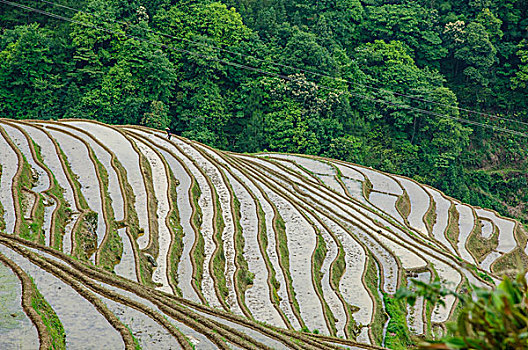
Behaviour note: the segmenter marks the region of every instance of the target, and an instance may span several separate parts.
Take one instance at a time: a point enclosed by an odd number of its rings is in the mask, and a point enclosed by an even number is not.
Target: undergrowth
[[[405,350],[415,346],[410,336],[406,320],[407,309],[405,301],[401,299],[397,299],[389,294],[383,293],[386,310],[390,317],[390,320],[387,329],[387,334],[385,346],[395,350]]]

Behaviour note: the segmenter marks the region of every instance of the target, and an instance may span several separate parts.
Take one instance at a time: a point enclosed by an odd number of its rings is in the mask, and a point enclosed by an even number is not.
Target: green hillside
[[[526,133],[528,120],[528,3],[523,0],[406,1],[356,0],[319,1],[283,0],[170,1],[166,0],[125,1],[65,1],[56,2],[19,0],[18,3],[62,16],[58,18],[15,6],[7,1],[0,1],[0,115],[14,119],[87,118],[114,124],[139,124],[172,128],[181,135],[221,149],[240,152],[275,151],[328,156],[411,177],[470,204],[493,208],[504,214],[527,221],[527,137],[491,127]]]

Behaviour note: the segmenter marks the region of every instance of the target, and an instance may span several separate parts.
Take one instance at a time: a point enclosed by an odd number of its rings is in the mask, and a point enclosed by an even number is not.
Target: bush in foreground
[[[513,281],[507,277],[493,290],[475,287],[468,291],[458,292],[450,290],[442,286],[439,281],[429,284],[414,280],[414,290],[404,289],[399,290],[397,296],[405,299],[413,306],[417,296],[422,296],[433,304],[443,304],[443,296],[453,295],[460,301],[462,308],[455,322],[448,325],[448,335],[441,340],[424,342],[419,345],[419,349],[450,349],[501,350],[528,349],[528,288],[525,274],[521,273]]]

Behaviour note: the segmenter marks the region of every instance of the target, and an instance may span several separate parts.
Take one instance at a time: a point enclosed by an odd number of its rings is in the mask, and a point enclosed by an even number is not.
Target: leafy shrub
[[[419,349],[454,349],[499,350],[528,349],[528,288],[525,273],[520,273],[514,281],[507,277],[494,289],[489,289],[474,287],[470,290],[458,293],[441,286],[439,281],[429,284],[416,280],[412,280],[417,290],[400,289],[396,295],[400,298],[405,298],[413,306],[417,296],[422,296],[434,304],[444,304],[443,297],[453,295],[462,303],[462,309],[455,323],[448,325],[449,335],[438,341],[428,341],[419,345]]]

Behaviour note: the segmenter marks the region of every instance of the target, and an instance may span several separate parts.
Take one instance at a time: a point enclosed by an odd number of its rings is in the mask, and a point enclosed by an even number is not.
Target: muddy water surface
[[[10,249],[0,244],[0,252],[13,261],[32,277],[38,289],[43,296],[53,309],[61,321],[63,325],[66,335],[66,344],[69,349],[85,349],[87,348],[98,349],[108,348],[113,349],[118,349],[125,348],[121,336],[95,308],[92,304],[82,297],[71,287],[61,280],[32,263],[24,257],[16,253]],[[87,333],[94,336],[87,337]]]
[[[18,278],[9,267],[0,262],[0,349],[37,349],[39,346],[38,334],[36,328],[26,314],[21,304],[22,294],[22,285]]]

